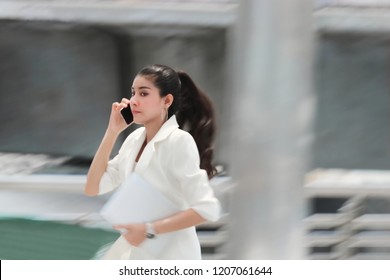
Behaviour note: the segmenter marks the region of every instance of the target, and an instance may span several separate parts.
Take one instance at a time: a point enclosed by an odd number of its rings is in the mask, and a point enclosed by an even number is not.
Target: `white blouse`
[[[138,129],[129,135],[120,149],[118,154],[108,164],[107,169],[100,182],[99,189],[101,194],[111,191],[120,185],[131,172],[135,172],[157,188],[181,210],[185,210],[191,208],[207,220],[214,221],[218,220],[221,210],[220,203],[216,198],[210,185],[206,171],[199,168],[200,161],[198,151],[195,141],[189,133],[178,128],[175,115],[165,122],[158,132],[146,146],[135,167],[135,159],[147,135],[144,127]],[[175,236],[162,254],[156,255],[146,252],[140,247],[132,247],[122,236],[117,240],[103,259],[200,259],[201,255],[199,242],[194,226],[176,232],[166,233]],[[144,242],[159,242],[158,237]]]

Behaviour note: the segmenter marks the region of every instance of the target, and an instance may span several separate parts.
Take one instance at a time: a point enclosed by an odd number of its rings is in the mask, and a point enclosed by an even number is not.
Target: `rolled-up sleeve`
[[[131,150],[134,143],[139,137],[141,137],[144,132],[144,128],[139,128],[131,133],[125,140],[119,150],[117,155],[109,161],[107,165],[106,170],[101,179],[99,185],[99,194],[103,194],[111,191],[115,189],[122,183],[124,179],[127,174],[124,166],[128,166],[129,160],[128,155],[130,150]]]
[[[179,183],[184,197],[188,203],[190,208],[194,210],[205,219],[211,221],[217,221],[220,216],[221,208],[220,203],[214,194],[213,190],[210,185],[206,171],[199,167],[200,162],[198,149],[194,140],[191,135],[187,133],[183,133],[175,142],[175,150],[173,151],[170,166],[175,177]]]
[[[118,153],[113,159],[108,162],[106,170],[101,179],[99,185],[99,195],[107,193],[113,190],[120,184],[119,167],[119,160],[120,156]]]

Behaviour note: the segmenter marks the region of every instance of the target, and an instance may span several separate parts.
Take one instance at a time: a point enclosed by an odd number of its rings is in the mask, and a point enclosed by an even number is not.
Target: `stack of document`
[[[177,206],[172,203],[168,198],[155,187],[143,179],[142,177],[135,173],[131,173],[128,177],[110,198],[100,211],[101,216],[113,225],[151,222],[168,217],[180,211]],[[146,240],[139,246],[146,250],[151,254],[157,256],[163,252],[164,248],[169,242],[173,235],[168,233],[159,235],[154,239]]]

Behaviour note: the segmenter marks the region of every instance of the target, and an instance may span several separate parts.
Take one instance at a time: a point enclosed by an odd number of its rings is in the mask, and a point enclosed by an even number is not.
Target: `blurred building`
[[[1,114],[0,135],[0,152],[38,153],[89,158],[93,156],[107,125],[112,102],[129,97],[131,84],[136,73],[144,66],[155,63],[165,64],[188,72],[203,90],[209,93],[216,106],[219,130],[224,131],[226,113],[222,109],[226,88],[226,56],[228,29],[234,23],[236,1],[217,0],[201,1],[130,1],[0,1],[0,57],[2,62],[0,68],[0,108]],[[224,143],[219,136],[217,156],[219,162],[224,162]]]
[[[162,63],[188,71],[203,89],[210,94],[217,108],[219,135],[217,141],[217,163],[228,164],[229,150],[225,141],[230,124],[227,120],[231,112],[226,112],[226,101],[233,92],[228,88],[227,59],[230,31],[235,21],[238,2],[233,0],[183,1],[177,0],[162,4],[158,1],[128,1],[71,1],[0,1],[1,8],[0,17],[0,111],[2,121],[0,125],[0,152],[42,153],[63,156],[92,157],[98,145],[107,123],[111,103],[129,95],[129,88],[135,74],[142,66],[152,63]],[[311,167],[385,169],[390,168],[388,87],[387,76],[389,69],[387,46],[389,42],[390,16],[388,10],[390,1],[346,1],[318,0],[313,3],[313,11],[317,36],[316,91],[318,98],[318,108],[314,131],[315,137]]]
[[[318,100],[312,167],[359,169],[389,169],[390,165],[389,110],[389,86],[388,77],[390,69],[389,61],[390,1],[353,1],[317,1],[318,8],[314,13],[318,42],[318,49],[316,73],[316,88]]]
[[[389,199],[390,190],[388,181],[390,152],[389,125],[389,61],[390,1],[384,0],[377,1],[363,0],[315,1],[314,19],[316,24],[317,46],[316,78],[315,82],[318,102],[314,131],[315,138],[312,149],[311,168],[323,168],[313,172],[307,178],[308,197],[313,198],[312,211],[317,212],[307,220],[307,226],[311,231],[305,244],[311,248],[311,258],[389,259],[390,246],[389,221],[390,206]]]

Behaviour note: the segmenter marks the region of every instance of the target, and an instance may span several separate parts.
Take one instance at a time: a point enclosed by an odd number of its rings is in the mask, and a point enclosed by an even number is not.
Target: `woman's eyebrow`
[[[146,86],[142,86],[137,89],[151,89],[151,88]],[[131,90],[134,90],[134,87],[131,87]]]

